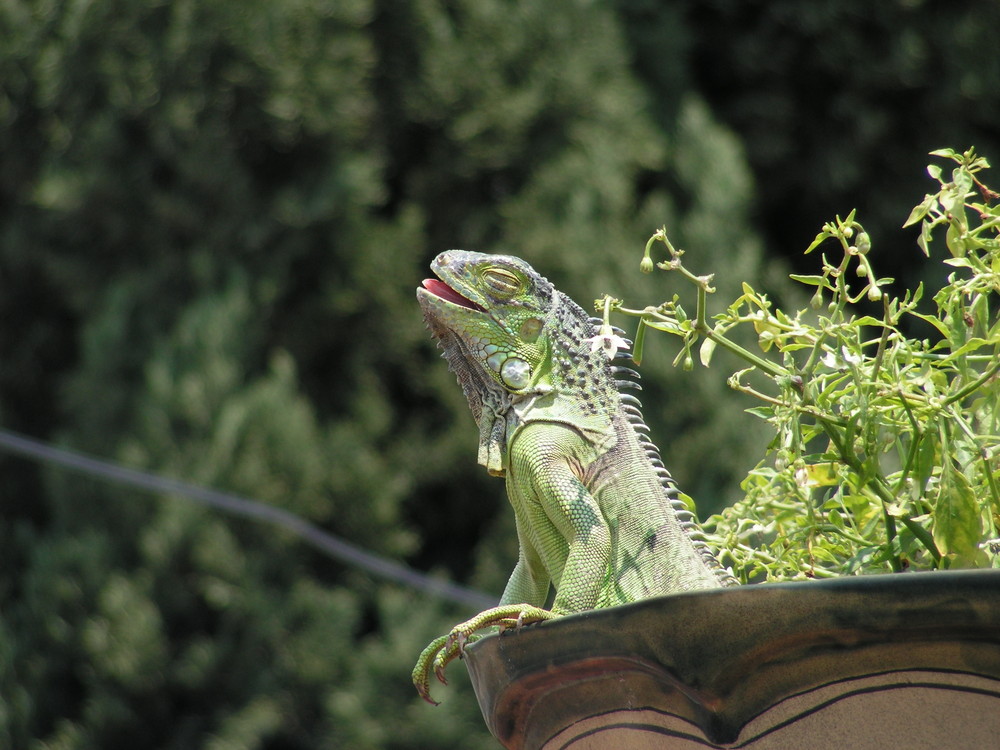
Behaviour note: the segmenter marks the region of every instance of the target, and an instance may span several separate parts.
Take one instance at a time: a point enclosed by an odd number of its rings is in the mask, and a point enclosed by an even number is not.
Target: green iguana
[[[700,538],[694,516],[686,509],[646,432],[636,397],[618,391],[634,385],[635,371],[612,365],[618,349],[628,345],[608,325],[602,325],[518,257],[453,250],[440,254],[430,266],[439,279],[426,279],[416,293],[425,318],[463,389],[480,430],[479,461],[492,475],[505,477],[508,497],[514,510],[520,555],[497,607],[485,611],[432,642],[419,657],[412,676],[418,691],[428,702],[431,668],[444,683],[444,666],[457,656],[475,631],[495,625],[507,627],[674,592],[736,584]],[[551,610],[543,609],[551,584],[556,591]]]

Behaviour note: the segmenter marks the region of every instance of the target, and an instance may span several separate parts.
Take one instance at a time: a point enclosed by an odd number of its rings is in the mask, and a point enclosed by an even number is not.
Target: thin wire
[[[107,481],[155,493],[180,495],[201,504],[222,510],[232,514],[278,525],[292,532],[329,556],[378,576],[453,602],[480,610],[494,605],[496,600],[482,592],[447,581],[431,577],[406,566],[370,552],[331,534],[288,511],[258,501],[125,467],[77,452],[55,447],[43,442],[0,429],[0,448],[14,454],[66,469],[80,472]]]

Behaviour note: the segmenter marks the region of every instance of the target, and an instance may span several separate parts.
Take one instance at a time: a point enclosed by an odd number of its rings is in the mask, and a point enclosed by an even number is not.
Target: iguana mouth
[[[485,308],[463,296],[443,282],[436,279],[425,279],[422,283],[423,288],[432,294],[440,298],[457,305],[480,312],[485,312]]]

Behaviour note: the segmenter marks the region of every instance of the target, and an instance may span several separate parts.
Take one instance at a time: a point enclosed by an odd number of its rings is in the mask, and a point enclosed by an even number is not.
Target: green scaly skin
[[[694,518],[677,498],[677,492],[647,435],[635,398],[620,393],[622,368],[613,367],[614,337],[528,265],[517,257],[452,250],[438,255],[431,267],[440,280],[426,279],[416,293],[427,322],[464,391],[480,429],[479,460],[491,474],[504,477],[517,528],[520,554],[498,606],[477,615],[431,643],[421,654],[412,674],[417,691],[428,701],[431,670],[444,682],[444,668],[481,629],[498,625],[505,628],[675,592],[736,584],[700,539]],[[551,584],[556,592],[551,610],[543,609]]]

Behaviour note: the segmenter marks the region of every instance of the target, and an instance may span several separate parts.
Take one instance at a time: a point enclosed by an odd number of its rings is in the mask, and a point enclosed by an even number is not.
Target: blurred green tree
[[[616,0],[633,55],[633,70],[655,91],[670,86],[700,90],[718,117],[739,135],[759,187],[754,196],[755,221],[770,250],[801,269],[810,268],[800,252],[830,215],[857,209],[899,279],[913,285],[936,268],[913,260],[911,251],[916,232],[899,232],[899,220],[930,187],[920,178],[928,152],[946,145],[973,144],[980,153],[1000,153],[1000,138],[995,124],[1000,118],[1000,53],[993,30],[1000,26],[1000,5],[990,0],[965,0],[953,3],[907,0],[873,3],[862,0],[821,0],[805,3],[788,0],[678,0],[666,3],[643,0]],[[657,99],[657,120],[668,131],[674,121],[672,98]]]

